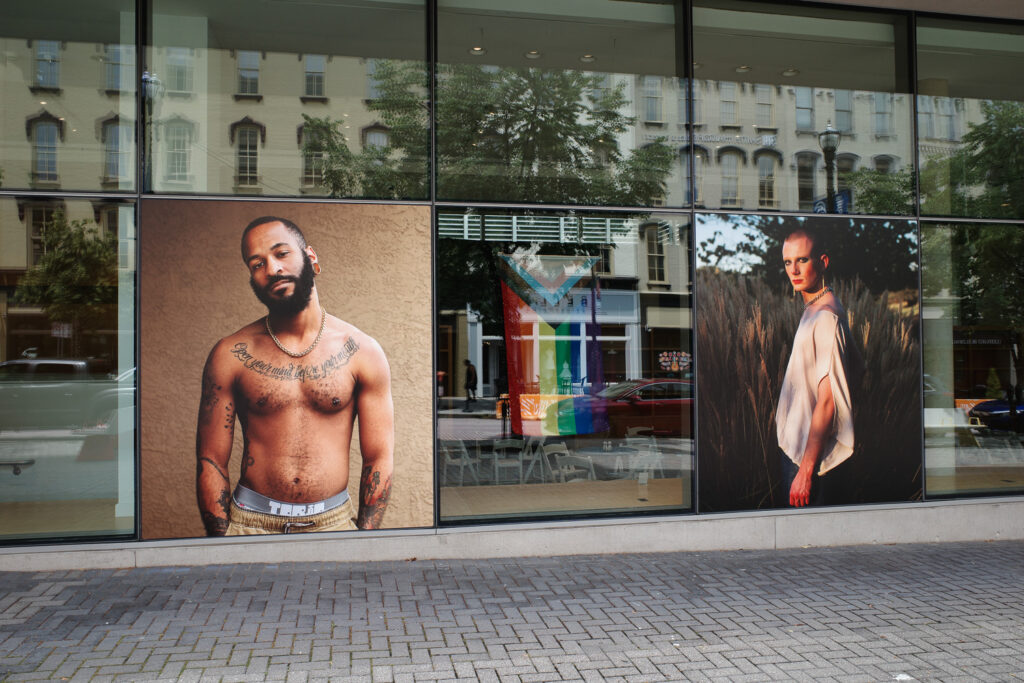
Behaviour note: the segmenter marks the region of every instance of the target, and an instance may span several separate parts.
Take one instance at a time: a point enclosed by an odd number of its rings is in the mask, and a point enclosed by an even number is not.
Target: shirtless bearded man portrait
[[[196,442],[198,507],[208,536],[379,528],[388,502],[393,470],[394,424],[389,365],[379,344],[355,327],[323,310],[314,281],[322,266],[295,223],[278,217],[262,217],[251,222],[243,232],[241,248],[253,291],[269,313],[221,340],[211,350],[203,373]],[[359,511],[354,516],[348,490],[350,446],[356,417],[363,465],[359,485]],[[232,491],[228,471],[236,418],[242,429],[243,449],[239,482]]]

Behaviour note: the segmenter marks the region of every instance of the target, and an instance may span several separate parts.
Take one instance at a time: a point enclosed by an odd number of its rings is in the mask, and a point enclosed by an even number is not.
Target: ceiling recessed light
[[[586,63],[593,63],[596,59],[595,55],[591,54],[584,54],[579,57],[579,61]]]
[[[480,46],[476,46],[469,48],[468,53],[474,56],[481,56],[485,55],[487,51],[484,47]]]
[[[533,60],[540,59],[542,55],[541,55],[540,51],[536,50],[528,50],[524,55],[525,58]]]
[[[799,70],[792,67],[788,67],[782,71],[781,75],[785,77],[793,77],[799,74]]]
[[[40,101],[40,105],[44,105],[44,106],[48,103],[45,101]]]
[[[751,67],[747,65],[740,65],[735,68],[736,73],[746,73],[750,71],[751,71]]]

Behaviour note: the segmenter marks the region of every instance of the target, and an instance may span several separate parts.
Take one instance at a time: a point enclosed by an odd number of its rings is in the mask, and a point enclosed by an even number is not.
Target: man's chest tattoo
[[[322,380],[348,364],[360,347],[354,339],[350,337],[345,343],[341,350],[320,362],[315,364],[288,363],[279,365],[259,359],[249,352],[247,343],[243,342],[236,343],[230,352],[248,371],[273,379],[283,381],[295,381],[300,382]]]

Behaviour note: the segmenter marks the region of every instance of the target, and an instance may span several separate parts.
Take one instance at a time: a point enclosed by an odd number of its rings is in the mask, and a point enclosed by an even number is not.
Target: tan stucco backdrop
[[[381,344],[390,362],[395,413],[395,476],[385,528],[433,525],[432,410],[429,208],[419,206],[144,199],[140,208],[140,356],[141,520],[144,539],[200,536],[204,534],[195,499],[195,432],[202,370],[209,350],[221,338],[267,313],[252,293],[240,254],[240,233],[252,219],[268,214],[294,220],[318,255],[324,271],[316,278],[320,299],[328,312],[359,327]],[[355,499],[361,463],[356,434],[350,471],[351,491]],[[232,482],[238,481],[242,431],[236,427],[231,466]]]

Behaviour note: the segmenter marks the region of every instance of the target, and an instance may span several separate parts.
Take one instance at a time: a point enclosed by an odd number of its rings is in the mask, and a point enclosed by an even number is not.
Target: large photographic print
[[[714,511],[910,500],[921,496],[921,453],[918,257],[916,224],[907,221],[732,215],[699,215],[696,228],[699,469],[700,511]]]
[[[286,533],[431,525],[432,520],[431,386],[429,336],[429,213],[419,207],[295,203],[153,200],[144,203],[145,229],[141,237],[141,351],[140,355],[142,531],[145,538]]]

